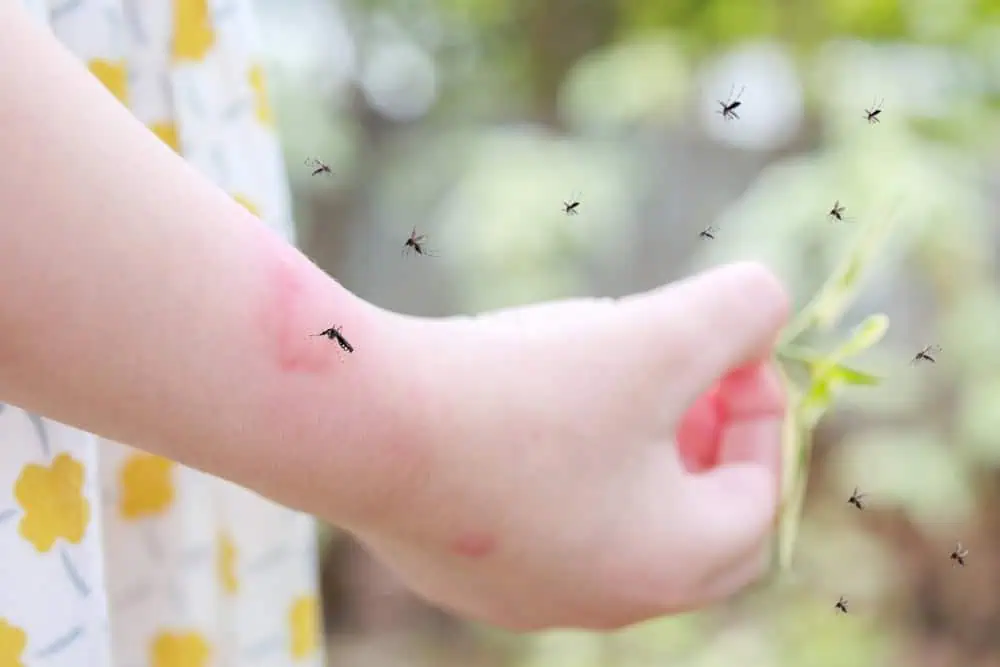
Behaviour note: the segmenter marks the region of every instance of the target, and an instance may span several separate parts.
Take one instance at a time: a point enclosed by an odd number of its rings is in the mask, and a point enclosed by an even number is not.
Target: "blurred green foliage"
[[[1000,573],[1000,302],[996,273],[1000,78],[1000,0],[344,0],[361,55],[374,47],[367,28],[376,17],[392,16],[398,29],[433,55],[440,79],[437,102],[418,120],[393,125],[351,94],[325,99],[312,84],[277,78],[278,108],[307,250],[351,288],[387,307],[454,313],[582,294],[613,294],[647,288],[693,270],[739,258],[759,258],[784,278],[802,310],[832,274],[852,286],[823,302],[809,334],[785,349],[802,398],[822,401],[803,423],[818,421],[793,577],[715,610],[663,619],[613,634],[547,633],[529,638],[477,634],[495,664],[556,667],[664,665],[777,665],[996,664],[1000,650],[968,638],[1000,625],[1000,611],[965,613],[965,606],[989,610]],[[442,255],[433,265],[391,262],[413,224],[427,232]],[[885,313],[893,327],[868,319],[880,343],[824,365],[823,358],[873,313]],[[714,115],[716,98],[746,82],[742,121],[726,124]],[[322,152],[339,176],[330,184],[295,173],[304,153]],[[782,89],[761,50],[788,62],[798,90]],[[916,350],[936,342],[944,348],[936,364],[909,365]],[[946,558],[957,539],[970,548],[969,566],[958,572]],[[862,114],[873,98],[886,100],[881,124],[869,126]],[[825,214],[836,199],[847,205],[848,222],[832,223]],[[868,493],[862,514],[845,502],[855,486]],[[579,194],[582,215],[565,218],[560,203]],[[831,608],[840,594],[852,600],[850,616],[836,616]],[[696,234],[710,223],[719,229],[716,241],[700,244]],[[748,133],[766,130],[778,138],[752,145]],[[332,233],[333,220],[344,220],[349,231]]]

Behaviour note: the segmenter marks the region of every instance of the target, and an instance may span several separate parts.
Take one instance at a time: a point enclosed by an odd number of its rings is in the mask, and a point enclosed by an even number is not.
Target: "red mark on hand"
[[[337,345],[322,337],[311,337],[310,327],[322,326],[315,318],[315,313],[306,312],[307,308],[321,302],[320,298],[309,298],[318,291],[313,287],[323,278],[322,274],[294,249],[284,244],[267,230],[263,266],[265,296],[258,318],[268,349],[282,371],[291,373],[318,374],[328,370],[337,360]]]
[[[717,385],[696,400],[684,415],[679,424],[676,437],[681,459],[686,469],[691,472],[699,472],[713,468],[718,462],[718,450],[722,424],[719,401],[719,386]]]
[[[687,471],[696,473],[713,468],[718,464],[723,431],[734,423],[756,419],[765,416],[781,416],[785,410],[786,400],[783,386],[777,372],[766,363],[761,362],[734,370],[696,400],[681,419],[676,437],[681,459]]]
[[[460,556],[473,559],[482,559],[496,550],[496,541],[492,536],[485,534],[471,533],[460,537],[454,541],[451,548],[454,553]]]

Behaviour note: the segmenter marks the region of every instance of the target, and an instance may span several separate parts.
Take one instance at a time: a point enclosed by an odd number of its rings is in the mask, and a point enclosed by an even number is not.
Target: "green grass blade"
[[[788,569],[791,565],[800,517],[804,500],[806,475],[811,449],[808,442],[809,432],[801,427],[799,409],[801,397],[795,389],[790,389],[789,408],[785,417],[782,441],[783,453],[782,472],[782,489],[774,551],[775,557],[772,568],[772,573],[777,574]]]
[[[837,323],[857,295],[864,273],[887,241],[898,218],[896,210],[887,215],[873,218],[859,229],[854,243],[814,297],[783,331],[776,353],[779,363],[805,366],[808,372],[808,386],[803,392],[790,380],[787,367],[780,370],[789,397],[782,443],[783,460],[781,501],[775,545],[773,575],[788,570],[791,566],[805,499],[812,448],[812,430],[832,404],[836,393],[846,385],[871,386],[879,383],[879,377],[844,366],[839,362],[877,344],[887,332],[889,321],[885,315],[872,315],[856,328],[850,338],[830,353],[822,354],[797,346],[795,341],[812,330],[827,330]]]
[[[811,365],[811,379],[815,381],[820,379],[839,365],[841,361],[865,351],[882,340],[889,327],[889,318],[883,314],[876,314],[868,317],[856,327],[849,338],[824,357],[820,358]]]
[[[899,216],[896,210],[886,215],[872,217],[858,229],[854,242],[833,271],[814,296],[786,328],[781,337],[782,344],[793,342],[804,333],[813,329],[828,329],[836,323],[853,301],[860,288],[863,276],[873,259],[886,243]]]

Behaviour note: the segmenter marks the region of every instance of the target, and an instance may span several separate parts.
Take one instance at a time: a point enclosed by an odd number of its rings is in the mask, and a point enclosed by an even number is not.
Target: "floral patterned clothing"
[[[115,442],[109,441],[0,403],[0,667],[196,667],[324,665],[320,642],[315,535],[311,518],[279,506],[235,485]],[[257,60],[250,0],[22,0],[35,16],[88,65],[89,70],[156,135],[263,220],[293,239],[289,197],[262,70]]]

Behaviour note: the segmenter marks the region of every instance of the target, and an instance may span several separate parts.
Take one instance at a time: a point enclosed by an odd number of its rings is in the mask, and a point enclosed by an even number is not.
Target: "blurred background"
[[[812,294],[867,218],[894,215],[898,226],[843,325],[849,328],[869,312],[884,311],[893,319],[887,339],[858,365],[886,376],[883,386],[850,391],[819,427],[794,581],[755,590],[718,609],[653,622],[612,634],[556,632],[519,637],[462,622],[421,604],[344,535],[327,530],[322,541],[323,591],[331,664],[538,667],[893,665],[1000,665],[1000,303],[995,263],[1000,182],[1000,0],[257,0],[271,84],[292,183],[301,248],[351,291],[383,307],[418,315],[449,315],[570,296],[616,296],[653,286],[737,257],[763,260],[784,277],[800,304]],[[414,225],[438,258],[399,254]],[[718,105],[745,86],[739,120],[723,120]],[[917,350],[932,343],[943,346],[935,364],[908,365]],[[948,559],[958,540],[970,550],[964,569]],[[855,486],[867,494],[864,512],[846,503]],[[334,173],[311,176],[308,159],[322,159]],[[882,103],[881,124],[867,124],[864,111]],[[845,207],[843,223],[826,215],[837,200]],[[851,603],[846,617],[832,608],[841,594]],[[578,199],[578,216],[564,215],[563,204]],[[698,237],[711,224],[715,240]]]

